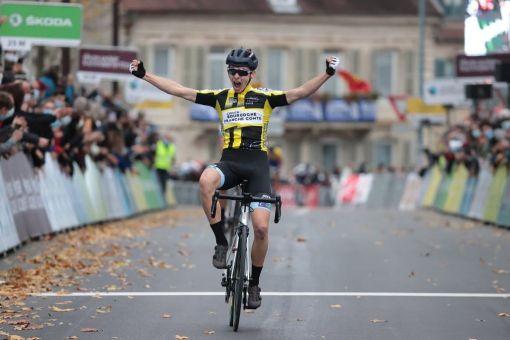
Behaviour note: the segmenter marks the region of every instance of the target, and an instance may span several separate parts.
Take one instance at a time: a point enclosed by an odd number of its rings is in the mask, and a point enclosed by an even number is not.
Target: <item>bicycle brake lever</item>
[[[217,189],[214,194],[212,199],[211,212],[211,218],[215,218],[217,205],[218,200],[219,192]]]
[[[281,198],[278,194],[278,196],[276,196],[276,202],[275,204],[276,208],[274,222],[277,223],[280,221],[281,215]]]

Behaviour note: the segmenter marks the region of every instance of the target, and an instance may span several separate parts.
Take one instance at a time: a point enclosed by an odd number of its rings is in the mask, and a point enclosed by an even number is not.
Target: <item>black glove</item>
[[[145,76],[146,72],[142,61],[140,61],[140,62],[137,66],[132,62],[129,67],[130,72],[135,76],[139,78],[143,78]]]
[[[326,73],[331,76],[334,75],[338,66],[340,61],[339,58],[335,57],[332,57],[330,62],[329,63],[327,59],[326,62]]]

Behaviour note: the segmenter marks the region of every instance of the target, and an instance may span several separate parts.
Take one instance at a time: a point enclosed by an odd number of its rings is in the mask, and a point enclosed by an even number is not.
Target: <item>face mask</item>
[[[59,100],[56,100],[54,101],[56,108],[63,108],[65,107],[65,103],[63,101]]]
[[[1,116],[0,117],[0,121],[2,121],[6,120],[14,115],[15,109],[14,111],[14,107],[12,107],[5,115]]]
[[[476,129],[477,130],[472,130],[471,134],[473,138],[479,138],[481,134],[480,130]]]
[[[62,120],[60,120],[62,124],[63,125],[65,126],[69,124],[72,120],[71,116],[64,116],[64,117],[60,119]]]
[[[456,152],[459,151],[462,147],[462,142],[459,140],[453,139],[449,141],[449,148],[452,152]]]
[[[54,115],[54,111],[51,109],[43,109],[42,113],[43,112],[45,114],[47,114]]]
[[[489,129],[485,131],[484,134],[488,139],[492,139],[494,137],[494,133],[492,129]]]
[[[494,132],[494,136],[496,140],[502,140],[504,137],[504,130],[502,129],[496,129]]]
[[[502,127],[505,131],[506,130],[510,129],[510,120],[505,120],[507,121],[502,122]]]
[[[38,101],[40,95],[40,91],[37,89],[33,89],[32,92],[32,96],[35,101]]]

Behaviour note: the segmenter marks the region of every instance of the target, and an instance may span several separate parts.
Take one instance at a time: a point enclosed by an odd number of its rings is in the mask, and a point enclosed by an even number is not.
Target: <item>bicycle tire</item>
[[[237,253],[236,265],[234,278],[235,278],[234,286],[233,299],[233,330],[236,331],[238,330],[239,323],[241,311],[242,299],[244,287],[244,281],[246,257],[247,256],[246,251],[247,251],[246,246],[247,236],[246,231],[246,227],[242,226],[239,239]]]

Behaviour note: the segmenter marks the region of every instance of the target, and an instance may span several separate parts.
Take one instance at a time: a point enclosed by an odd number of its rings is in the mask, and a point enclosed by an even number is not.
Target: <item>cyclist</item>
[[[278,91],[266,89],[255,89],[250,85],[258,65],[258,59],[251,49],[235,48],[226,57],[227,71],[232,87],[218,90],[198,90],[186,87],[173,80],[161,77],[146,71],[142,61],[134,59],[130,65],[130,70],[132,74],[145,80],[162,91],[196,103],[211,106],[217,110],[224,135],[223,151],[220,161],[206,168],[200,178],[200,195],[203,208],[216,239],[216,244],[212,264],[217,268],[225,268],[228,243],[223,232],[223,223],[218,213],[213,220],[210,215],[213,194],[216,189],[226,190],[240,184],[244,178],[248,180],[248,192],[259,197],[271,196],[271,189],[267,150],[267,128],[273,108],[290,104],[314,93],[336,72],[339,62],[338,57],[326,57],[325,62],[325,72],[318,75],[296,88],[286,91]],[[257,309],[261,303],[259,280],[268,247],[268,231],[271,205],[266,203],[253,203],[251,217],[254,233],[252,249],[252,276],[249,283],[248,294],[248,308]]]

